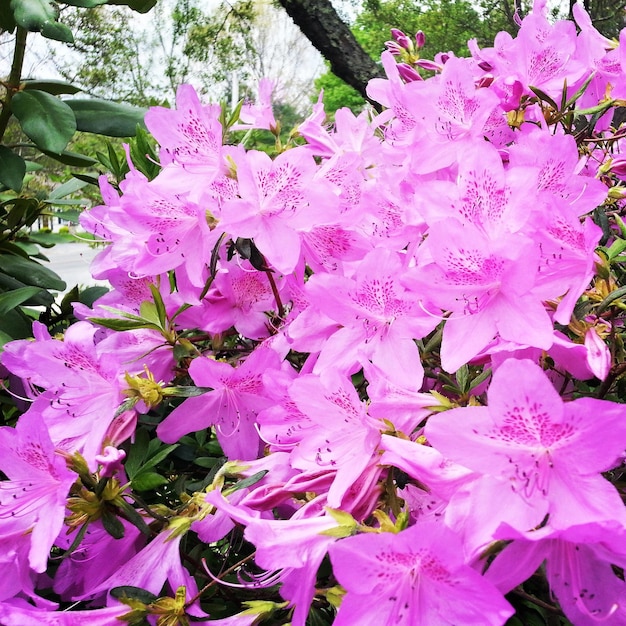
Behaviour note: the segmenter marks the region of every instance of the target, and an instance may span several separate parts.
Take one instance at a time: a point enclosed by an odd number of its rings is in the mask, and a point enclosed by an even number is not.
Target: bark
[[[366,85],[371,78],[384,75],[380,66],[374,62],[358,43],[349,28],[340,18],[329,0],[279,0],[279,2],[303,33],[315,47],[329,62],[333,73],[358,91],[362,96],[366,97]]]

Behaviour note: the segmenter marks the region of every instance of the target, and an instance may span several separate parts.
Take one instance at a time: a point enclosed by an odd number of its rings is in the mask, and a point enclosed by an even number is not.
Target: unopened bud
[[[415,35],[416,49],[420,49],[424,47],[426,41],[424,32],[420,30],[419,29]]]
[[[412,44],[410,40],[401,30],[394,28],[391,29],[391,34],[395,41],[403,48],[409,50]]]
[[[400,56],[402,53],[402,48],[400,47],[396,41],[393,41],[389,40],[391,41],[386,41],[384,45],[385,45],[386,49],[393,55],[396,56]]]

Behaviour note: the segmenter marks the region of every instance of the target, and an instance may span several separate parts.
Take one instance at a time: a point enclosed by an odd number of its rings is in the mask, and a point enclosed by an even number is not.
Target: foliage
[[[38,31],[45,37],[69,43],[73,39],[71,29],[61,19],[56,4],[34,0],[3,3],[0,26],[5,33],[14,33],[14,52],[10,72],[2,84],[0,122],[0,292],[4,304],[4,315],[0,341],[30,336],[32,319],[41,319],[54,329],[60,329],[71,319],[71,300],[81,298],[89,303],[96,293],[80,296],[75,289],[61,303],[56,303],[53,292],[66,290],[66,284],[44,264],[47,259],[42,249],[54,245],[55,236],[29,232],[39,219],[58,215],[75,222],[78,213],[74,210],[85,202],[74,195],[87,183],[76,180],[55,185],[54,171],[58,172],[58,167],[49,167],[51,162],[72,168],[92,168],[97,161],[91,157],[71,151],[68,147],[78,131],[118,136],[135,135],[137,123],[142,123],[144,110],[115,104],[101,99],[84,99],[73,97],[81,90],[72,84],[56,80],[38,80],[23,78],[22,73],[28,31]],[[125,3],[139,11],[146,11],[155,3],[151,0],[133,0]],[[93,6],[102,4],[101,0],[80,0],[79,6]]]

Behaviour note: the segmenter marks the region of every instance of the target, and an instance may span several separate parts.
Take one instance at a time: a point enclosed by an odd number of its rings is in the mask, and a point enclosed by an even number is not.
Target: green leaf
[[[13,97],[11,104],[13,112],[20,122],[22,129],[28,137],[34,141],[36,145],[42,149],[57,153],[62,152],[77,129],[76,120],[71,108],[63,101],[43,91],[33,90],[19,92]]]
[[[37,287],[23,287],[9,292],[0,294],[0,316],[4,316],[7,312],[25,302],[33,296],[39,293],[41,289]]]
[[[49,195],[47,200],[53,200],[63,198],[84,188],[88,184],[84,181],[81,181],[77,179],[71,179],[69,180],[53,190]]]
[[[119,5],[123,5],[127,6],[133,10],[140,13],[146,13],[156,5],[157,0],[108,0],[108,4]]]
[[[99,186],[99,178],[100,177],[91,175],[78,173],[73,173],[72,175],[76,178],[83,181],[87,182],[87,183],[95,186]]]
[[[109,593],[115,598],[119,600],[125,598],[137,600],[145,604],[150,604],[156,601],[158,597],[150,592],[141,588],[130,586],[120,586],[111,589]]]
[[[171,444],[173,445],[166,446],[162,448],[155,454],[144,463],[139,473],[141,473],[145,470],[154,467],[163,460],[174,450],[178,448],[179,444]],[[152,441],[155,441],[159,443],[156,439]]]
[[[68,94],[74,94],[80,92],[81,89],[67,82],[58,80],[47,80],[27,79],[22,82],[24,91],[33,90],[37,90],[46,92],[53,95]]]
[[[129,137],[135,135],[137,123],[142,125],[146,109],[99,99],[69,99],[64,101],[74,113],[78,130],[115,137]]]
[[[130,448],[129,453],[124,465],[127,475],[132,479],[138,472],[147,455],[150,441],[149,435],[145,428],[138,428],[135,434],[135,439]]]
[[[132,488],[138,491],[146,491],[151,490],[168,483],[169,481],[161,475],[150,471],[140,471],[132,481]]]
[[[268,472],[268,470],[262,470],[240,481],[228,489],[227,492],[229,494],[241,489],[251,486],[255,484],[263,478]]]
[[[89,167],[97,163],[97,159],[80,154],[64,150],[59,153],[51,152],[43,149],[42,152],[51,158],[63,164],[75,167]]]
[[[40,264],[30,259],[26,259],[12,255],[0,255],[0,270],[22,282],[26,285],[32,285],[46,289],[50,289],[62,291],[66,289],[66,284],[56,273]]]
[[[149,322],[156,325],[163,329],[155,303],[150,301],[145,301],[140,304],[140,316]]]
[[[5,146],[0,146],[0,183],[18,193],[21,189],[24,176],[26,172],[26,162],[21,157]]]
[[[626,294],[626,286],[623,286],[611,292],[602,302],[596,309],[595,314],[599,315],[605,310],[614,302],[623,298]]]
[[[55,21],[58,17],[59,10],[55,3],[45,0],[11,0],[10,5],[13,10],[14,19],[18,25],[30,31],[40,31],[42,27],[46,22]]]
[[[7,334],[13,339],[24,339],[28,337],[32,337],[32,321],[18,309],[12,309],[2,317],[2,331]]]
[[[539,98],[539,100],[543,101],[547,103],[556,111],[560,110],[556,103],[550,96],[540,89],[536,87],[530,86],[531,91]]]
[[[92,318],[88,318],[92,323],[117,331],[123,331],[147,328],[160,331],[159,327],[153,324],[142,321],[124,319],[114,318],[100,318],[94,317]]]
[[[63,0],[64,4],[82,8],[93,8],[107,3],[108,0]]]
[[[101,518],[102,524],[107,533],[115,539],[120,539],[124,537],[124,526],[114,513],[104,508]]]
[[[46,307],[50,305],[54,302],[54,296],[44,289],[36,288],[37,292],[26,301],[27,306],[42,306]],[[16,291],[20,289],[26,288],[30,289],[34,287],[28,287],[21,282],[1,272],[0,273],[0,288],[3,292]],[[1,323],[4,324],[4,318]]]
[[[0,31],[6,31],[12,33],[15,29],[16,25],[12,10],[9,4],[4,0],[0,0]]]
[[[162,327],[166,329],[167,317],[166,308],[160,292],[157,286],[150,282],[149,286],[151,293],[153,297],[155,306],[159,321]]]
[[[204,468],[210,469],[216,465],[219,461],[219,459],[212,457],[198,457],[193,460],[194,464]]]
[[[66,43],[73,43],[74,41],[73,35],[70,29],[64,24],[54,21],[56,22],[47,22],[42,25],[41,34],[45,37],[56,41],[60,41]]]

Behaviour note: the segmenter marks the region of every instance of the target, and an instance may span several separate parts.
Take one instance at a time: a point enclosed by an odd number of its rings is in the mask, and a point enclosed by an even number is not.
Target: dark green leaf
[[[33,89],[46,92],[53,95],[68,94],[74,94],[80,92],[81,89],[67,82],[58,80],[47,80],[27,79],[23,81],[23,89],[27,91]]]
[[[207,387],[185,386],[174,386],[168,387],[164,390],[165,395],[175,397],[180,397],[187,398],[199,396],[214,390],[213,388]]]
[[[542,101],[547,103],[556,111],[560,110],[558,106],[554,100],[542,90],[536,87],[530,86],[531,91]]]
[[[108,0],[108,4],[120,5],[124,5],[128,6],[133,10],[140,13],[146,13],[156,5],[157,0]]]
[[[92,307],[95,301],[110,291],[106,287],[102,286],[92,286],[94,287],[89,287],[80,292],[79,297],[79,302],[89,307]]]
[[[99,99],[72,99],[64,101],[74,113],[78,130],[115,137],[129,137],[135,135],[137,124],[142,124],[146,109]]]
[[[617,300],[626,296],[626,286],[622,286],[609,294],[596,309],[596,314],[598,315],[608,308],[613,302]]]
[[[21,281],[26,285],[31,285],[44,288],[62,291],[66,289],[66,283],[53,271],[32,260],[12,255],[0,255],[0,269],[7,274]]]
[[[132,487],[137,491],[146,491],[151,490],[168,483],[166,478],[155,472],[145,471],[140,471],[132,481]]]
[[[63,0],[64,4],[68,4],[69,5],[84,8],[93,8],[107,3],[108,0]]]
[[[254,243],[253,239],[239,238],[235,242],[235,247],[242,258],[249,260],[252,266],[259,271],[266,271],[268,269],[264,258]]]
[[[6,31],[11,33],[15,30],[16,24],[13,16],[13,12],[9,4],[6,0],[0,0],[0,31]]]
[[[76,173],[72,173],[73,176],[78,179],[86,182],[93,185],[98,186],[99,186],[99,178],[100,177],[91,175]]]
[[[209,469],[213,467],[217,463],[219,462],[219,459],[212,457],[200,457],[193,459],[194,464],[195,464],[201,467]]]
[[[148,432],[143,428],[138,428],[135,434],[135,439],[130,448],[129,453],[124,465],[126,472],[131,479],[136,475],[145,459],[148,451],[150,441]]]
[[[154,467],[168,456],[171,452],[177,448],[179,444],[171,444],[173,445],[166,446],[162,448],[155,454],[144,463],[139,473],[142,473],[146,469]],[[153,439],[158,443],[159,445],[160,443],[157,439]]]
[[[23,287],[15,290],[0,294],[0,316],[3,316],[10,310],[29,300],[33,296],[41,291],[41,289],[37,287]]]
[[[46,307],[50,305],[54,302],[54,296],[44,289],[36,288],[37,292],[24,302],[29,306],[42,306]],[[0,272],[0,289],[6,293],[20,289],[33,287],[28,287],[21,282],[12,277]],[[1,323],[4,324],[4,318]]]
[[[51,152],[43,149],[42,152],[51,158],[63,164],[75,167],[89,167],[98,162],[96,159],[80,154],[64,150],[59,153]]]
[[[0,146],[0,183],[17,192],[21,190],[23,178],[26,172],[26,162],[21,157],[5,146]]]
[[[115,318],[95,318],[88,318],[92,323],[117,331],[124,331],[137,329],[148,328],[155,330],[160,330],[156,325],[140,321]]]
[[[71,108],[61,100],[43,91],[33,90],[28,92],[24,91],[15,94],[11,102],[13,112],[20,122],[22,129],[28,137],[34,141],[36,145],[42,149],[57,153],[62,152],[75,132],[77,127],[75,118]]]
[[[265,476],[268,472],[268,470],[262,470],[240,481],[228,489],[228,494],[241,489],[246,488],[255,484]]]
[[[109,593],[115,598],[121,600],[127,598],[137,600],[145,604],[150,604],[157,600],[157,596],[146,590],[137,587],[129,586],[120,586],[111,589]]]
[[[7,334],[13,339],[24,339],[28,337],[32,337],[32,321],[18,309],[11,309],[2,319],[2,332]]]
[[[120,520],[110,511],[105,509],[102,513],[101,519],[103,527],[109,535],[116,539],[120,539],[124,537],[124,527]]]

